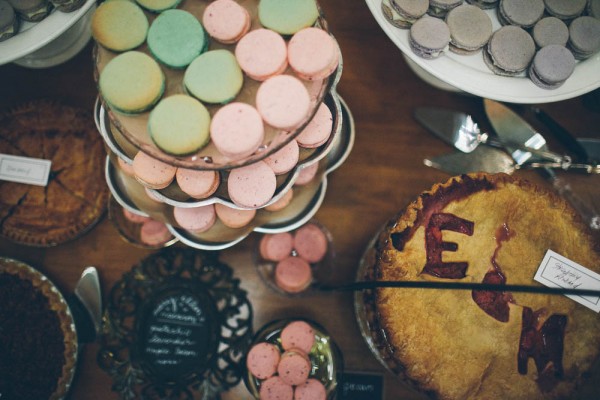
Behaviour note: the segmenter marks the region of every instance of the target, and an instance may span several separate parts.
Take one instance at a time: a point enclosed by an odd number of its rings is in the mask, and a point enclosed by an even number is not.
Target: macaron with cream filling
[[[176,94],[162,99],[151,112],[148,121],[148,131],[153,141],[159,148],[167,153],[177,155],[184,155],[193,153],[207,144],[209,140],[210,115],[205,106],[195,98],[181,94]]]
[[[15,35],[18,31],[19,21],[13,8],[8,1],[4,0],[0,0],[0,42],[6,40],[11,37]]]
[[[294,192],[293,188],[289,188],[288,190],[283,193],[279,199],[269,205],[265,206],[264,210],[271,212],[275,212],[280,211],[286,208],[291,202],[294,196]]]
[[[305,121],[308,116],[310,105],[310,97],[306,88],[299,79],[289,75],[279,75],[268,79],[261,84],[258,89],[256,95],[256,108],[266,123],[278,129],[292,130]]]
[[[589,16],[582,16],[573,20],[569,26],[569,37],[568,46],[577,60],[583,60],[591,56],[600,50],[600,20]]]
[[[498,75],[505,76],[515,76],[527,69],[535,54],[535,44],[532,38],[526,31],[519,27],[508,25],[496,30],[488,43],[486,51],[483,51],[483,58],[485,63],[491,71]]]
[[[219,42],[227,44],[235,43],[245,35],[249,31],[251,24],[251,19],[248,10],[233,0],[215,0],[206,7],[202,17],[202,23],[207,32],[211,37]]]
[[[235,168],[230,171],[227,183],[229,197],[237,206],[245,208],[258,208],[263,206],[269,202],[273,196],[275,192],[277,184],[275,175],[272,169],[263,161],[260,161],[243,167]]]
[[[178,185],[181,190],[193,198],[198,199],[205,199],[212,195],[218,189],[220,182],[220,176],[217,171],[209,170],[197,170],[182,168],[178,168],[175,177]]]
[[[555,17],[546,17],[537,22],[533,28],[532,32],[532,36],[537,46],[541,48],[551,44],[564,46],[567,44],[569,37],[569,31],[567,25],[561,20]]]
[[[92,35],[99,44],[108,49],[117,52],[122,52],[136,48],[145,42],[149,27],[149,23],[147,18],[143,11],[136,3],[129,1],[108,1],[100,4],[93,14],[91,24]]]
[[[50,12],[52,8],[52,3],[47,0],[8,0],[11,5],[18,16],[21,20],[31,22],[38,22],[44,19]]]
[[[429,0],[384,0],[382,3],[382,10],[387,19],[391,21],[396,26],[402,29],[408,28],[423,16],[427,11],[429,7]]]
[[[207,205],[196,207],[187,208],[181,207],[173,207],[173,215],[175,220],[180,227],[194,234],[202,233],[207,231],[216,223],[216,212],[213,204]]]
[[[475,6],[465,4],[451,10],[446,17],[446,22],[449,28],[450,34],[450,50],[458,54],[469,55],[479,51],[488,41],[492,34],[492,22],[488,14],[481,9]]]
[[[136,180],[137,180],[144,186],[151,189],[162,189],[168,186],[173,180],[175,176],[177,168],[171,165],[156,159],[141,151],[139,151],[134,158],[132,165]]]
[[[176,8],[182,0],[135,0],[137,4],[138,4],[143,8],[151,12],[158,13],[170,9]]]
[[[463,4],[463,0],[429,0],[429,8],[427,12],[429,15],[440,18],[444,18],[451,10]]]
[[[551,15],[563,20],[570,20],[577,17],[581,15],[586,8],[587,0],[544,0],[545,8],[546,12]]]
[[[208,39],[202,26],[193,14],[187,11],[179,9],[162,11],[149,27],[147,38],[147,42],[148,48],[153,56],[168,67],[180,69],[188,66],[191,62],[208,48]]]
[[[297,165],[299,158],[299,148],[298,143],[294,140],[292,140],[276,152],[265,158],[262,160],[270,166],[276,175],[281,175],[289,172]]]
[[[215,104],[226,104],[233,100],[241,90],[244,81],[242,71],[234,55],[230,51],[223,49],[218,49],[205,52],[192,61],[185,71],[183,82],[187,92],[198,99],[206,103]]]
[[[558,45],[549,45],[540,49],[534,57],[529,70],[529,78],[538,86],[545,89],[555,89],[561,86],[572,74],[574,70],[576,62],[574,56],[566,47]]]
[[[118,55],[106,64],[100,73],[99,80],[99,90],[102,97],[114,111],[129,114],[144,112],[154,106],[161,98],[165,89],[165,77],[157,62],[151,57],[144,53],[137,51],[129,51]],[[114,1],[110,3],[127,3],[124,1]]]
[[[251,78],[258,81],[263,81],[273,76],[278,75],[284,72],[288,65],[287,56],[287,46],[283,38],[277,32],[267,29],[260,28],[251,31],[240,39],[235,48],[235,55],[239,65],[244,72]]]
[[[246,357],[246,367],[251,374],[258,379],[266,379],[275,375],[280,359],[280,350],[273,344],[265,342],[260,342],[251,347]]]
[[[543,0],[500,0],[500,1],[497,11],[499,21],[504,25],[516,25],[525,28],[529,28],[535,25],[543,16],[545,9]]]
[[[280,261],[289,256],[291,256],[293,248],[293,235],[288,232],[279,232],[281,233],[269,234],[265,234],[261,239],[259,245],[259,252],[262,258],[272,261]]]
[[[327,393],[324,385],[317,379],[312,378],[305,381],[305,382],[297,386],[296,387],[294,393],[294,400],[326,400]]]
[[[226,226],[234,229],[241,228],[248,225],[252,221],[256,215],[256,210],[254,209],[247,210],[243,209],[236,209],[220,203],[216,203],[215,208],[217,216],[222,223]]]
[[[307,80],[318,80],[325,79],[335,71],[339,62],[339,49],[337,43],[330,34],[319,28],[308,27],[294,34],[288,44],[288,61],[290,66],[300,78]]]
[[[259,392],[260,400],[293,400],[294,388],[290,385],[284,382],[280,377],[276,375],[269,378],[262,382],[260,386]]]
[[[278,287],[284,291],[290,293],[299,293],[307,289],[310,285],[312,281],[312,271],[308,262],[299,257],[290,256],[278,262],[275,268],[275,282]]]
[[[434,59],[440,56],[449,48],[450,36],[450,31],[448,25],[441,19],[430,17],[423,17],[413,24],[409,33],[409,44],[413,52],[417,55],[425,59]]]
[[[292,35],[302,29],[308,27],[313,26],[319,16],[319,12],[316,0],[260,0],[258,8],[258,14],[261,25],[283,35]]]
[[[264,123],[258,111],[252,106],[246,103],[238,102],[234,102],[226,105],[219,109],[213,116],[210,127],[210,134],[212,142],[219,152],[230,159],[240,159],[250,155],[255,152],[262,143],[264,138]]]

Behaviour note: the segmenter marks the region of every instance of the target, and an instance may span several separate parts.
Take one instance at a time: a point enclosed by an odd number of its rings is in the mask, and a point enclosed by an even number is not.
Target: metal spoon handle
[[[498,141],[493,139],[489,139],[489,135],[487,139],[484,143],[499,148],[504,149],[508,148],[515,149],[530,153],[542,159],[556,163],[570,163],[571,161],[570,157],[561,155],[553,152],[541,150],[526,146],[522,145],[522,144],[510,141]]]
[[[583,172],[589,174],[600,174],[600,165],[596,164],[591,164],[571,163],[567,156],[567,159],[560,162],[546,161],[540,161],[528,162],[516,167],[516,169],[530,169],[545,168],[558,169],[568,171],[574,171]]]

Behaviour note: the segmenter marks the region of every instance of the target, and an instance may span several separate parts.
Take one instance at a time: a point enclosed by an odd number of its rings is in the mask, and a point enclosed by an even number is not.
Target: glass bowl
[[[310,295],[322,285],[328,281],[331,275],[334,264],[335,254],[332,235],[327,229],[315,219],[311,219],[305,224],[289,232],[293,237],[297,230],[307,225],[315,225],[324,234],[327,241],[327,250],[324,257],[318,262],[309,262],[312,274],[312,280],[309,286],[305,289],[296,293],[289,292],[284,290],[276,283],[275,274],[275,270],[278,263],[279,262],[267,259],[261,254],[260,245],[265,236],[273,234],[266,233],[258,236],[254,248],[254,259],[256,270],[263,281],[272,290],[282,295],[293,297]],[[288,256],[300,257],[294,248]]]
[[[316,379],[320,381],[325,386],[328,400],[334,399],[340,378],[343,371],[343,358],[341,352],[336,344],[326,330],[319,324],[313,321],[303,318],[289,318],[270,322],[263,326],[255,335],[249,348],[258,343],[265,342],[275,345],[283,352],[280,336],[282,330],[290,323],[296,321],[303,321],[308,323],[312,328],[315,334],[315,343],[308,355],[312,366],[309,378]],[[248,371],[244,375],[244,381],[247,388],[254,398],[259,399],[259,393],[261,381],[255,377]]]

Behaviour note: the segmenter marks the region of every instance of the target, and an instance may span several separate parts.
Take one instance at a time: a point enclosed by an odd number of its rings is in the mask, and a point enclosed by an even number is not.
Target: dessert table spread
[[[325,198],[315,217],[332,235],[335,254],[330,283],[345,283],[355,280],[360,259],[372,238],[381,227],[420,193],[438,182],[446,181],[449,175],[439,170],[425,166],[422,159],[454,151],[450,147],[426,131],[413,117],[414,108],[421,106],[447,107],[469,113],[488,130],[482,99],[465,93],[441,90],[422,81],[408,65],[401,52],[384,33],[373,17],[366,3],[361,1],[323,0],[320,4],[328,23],[340,46],[344,61],[343,74],[337,90],[354,116],[356,136],[354,146],[346,162],[331,174]],[[263,282],[255,267],[255,252],[260,234],[254,233],[239,243],[219,252],[219,259],[230,266],[246,291],[254,312],[254,330],[275,319],[301,317],[318,322],[331,334],[342,352],[345,371],[376,374],[384,377],[384,399],[419,399],[424,397],[403,384],[384,368],[373,355],[362,336],[354,312],[354,295],[349,292],[312,293],[301,297],[286,297],[274,291]],[[89,232],[69,242],[48,248],[26,247],[0,238],[0,256],[14,258],[38,268],[66,293],[72,292],[84,268],[91,265],[98,269],[105,301],[111,287],[134,265],[155,252],[133,246],[122,239],[106,215]],[[92,110],[98,93],[93,74],[93,45],[91,41],[79,54],[64,64],[45,69],[29,69],[12,64],[0,65],[0,108],[4,109],[38,99],[55,99],[65,104]],[[553,103],[543,103],[540,107],[576,136],[600,139],[600,94],[597,90],[582,96]],[[99,345],[93,342],[82,347],[69,398],[78,400],[117,399],[118,395],[111,390],[112,380],[99,366],[97,360]],[[600,176],[558,172],[559,176],[566,178],[577,194],[600,210]],[[222,395],[222,399],[249,399],[251,396],[242,382]],[[534,171],[516,171],[516,175],[551,189],[552,185]],[[534,126],[543,129],[527,105],[517,105],[515,109],[523,113]],[[564,151],[549,132],[546,137],[552,150]],[[600,373],[595,371],[594,382],[600,382]]]

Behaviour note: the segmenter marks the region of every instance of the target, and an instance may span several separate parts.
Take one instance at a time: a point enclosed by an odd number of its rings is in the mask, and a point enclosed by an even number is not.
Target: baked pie
[[[389,368],[422,391],[440,399],[512,399],[571,398],[585,379],[600,351],[600,317],[595,312],[564,296],[540,294],[481,291],[381,288],[364,294],[367,324],[380,357]],[[365,280],[411,280],[528,285],[539,285],[533,278],[547,250],[552,250],[596,272],[600,272],[600,255],[597,244],[580,218],[563,199],[526,181],[502,174],[490,175],[481,173],[456,177],[423,193],[383,229],[367,262]]]
[[[53,284],[44,276],[29,266],[15,260],[0,257],[0,335],[0,398],[26,400],[38,400],[45,399],[54,400],[63,399],[73,378],[77,352],[77,339],[73,319],[64,299]]]
[[[0,235],[18,243],[39,246],[53,246],[74,238],[84,232],[99,220],[106,207],[109,193],[104,178],[104,163],[106,155],[101,138],[95,127],[91,112],[47,101],[37,101],[18,107],[0,115],[0,153],[52,160],[48,185],[44,187],[23,184],[0,180]]]

